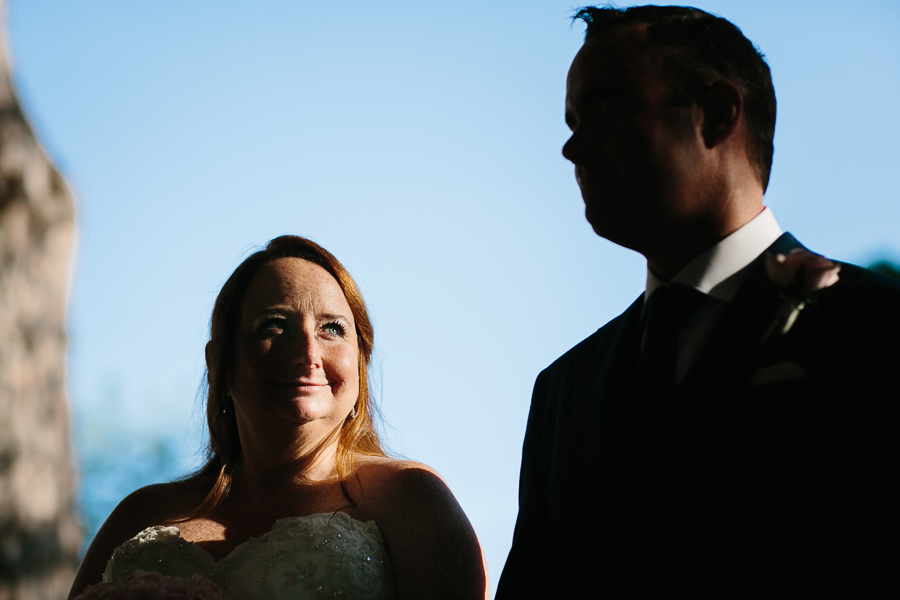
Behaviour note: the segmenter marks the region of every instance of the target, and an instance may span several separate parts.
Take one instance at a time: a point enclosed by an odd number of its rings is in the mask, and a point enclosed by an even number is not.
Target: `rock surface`
[[[64,599],[74,576],[81,536],[74,512],[74,471],[70,445],[70,428],[65,379],[66,336],[64,328],[74,234],[74,202],[63,180],[46,157],[24,116],[12,86],[4,34],[0,30],[0,600]],[[0,14],[5,13],[5,0],[0,0]]]

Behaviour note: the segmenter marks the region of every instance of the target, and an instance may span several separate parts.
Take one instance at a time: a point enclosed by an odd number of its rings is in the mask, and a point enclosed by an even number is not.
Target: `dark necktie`
[[[688,329],[700,313],[703,306],[706,302],[707,296],[694,288],[677,284],[668,284],[657,289],[650,297],[645,307],[644,324],[644,337],[638,374],[641,388],[651,393],[670,389],[675,385],[678,360],[678,335]]]

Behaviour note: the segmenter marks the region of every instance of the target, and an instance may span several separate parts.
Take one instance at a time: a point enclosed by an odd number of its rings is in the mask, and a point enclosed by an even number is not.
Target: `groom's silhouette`
[[[537,379],[524,443],[519,510],[513,545],[499,584],[497,599],[641,596],[653,592],[722,596],[789,593],[897,585],[898,534],[897,453],[900,285],[856,266],[831,262],[804,249],[790,234],[783,234],[763,199],[772,161],[776,100],[767,64],[734,24],[693,8],[637,7],[629,9],[583,9],[577,16],[588,24],[585,44],[573,61],[567,81],[566,118],[572,132],[562,154],[574,164],[587,218],[597,234],[647,257],[648,287],[629,309],[549,366]]]

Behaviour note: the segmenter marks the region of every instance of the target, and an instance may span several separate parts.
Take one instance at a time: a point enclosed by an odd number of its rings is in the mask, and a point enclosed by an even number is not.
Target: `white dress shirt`
[[[676,283],[695,288],[707,296],[710,300],[700,316],[689,327],[678,334],[678,363],[676,367],[676,381],[680,381],[693,363],[704,343],[748,274],[750,264],[780,237],[782,231],[770,209],[766,207],[760,214],[695,258],[673,277],[670,283]],[[657,289],[667,283],[653,273],[648,266],[645,300]]]

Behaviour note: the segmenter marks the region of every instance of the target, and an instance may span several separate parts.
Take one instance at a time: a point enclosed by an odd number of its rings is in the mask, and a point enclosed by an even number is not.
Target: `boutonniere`
[[[781,297],[784,301],[774,322],[763,337],[764,341],[775,335],[784,335],[791,329],[800,313],[808,304],[814,294],[818,291],[834,285],[839,279],[840,264],[803,248],[795,248],[787,254],[766,253],[766,271],[769,277],[782,288]]]

